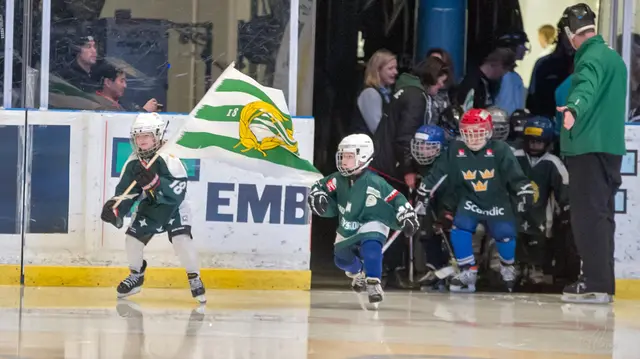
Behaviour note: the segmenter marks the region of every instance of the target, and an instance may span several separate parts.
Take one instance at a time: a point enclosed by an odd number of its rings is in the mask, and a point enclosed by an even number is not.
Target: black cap
[[[512,31],[503,34],[497,38],[497,47],[506,47],[513,48],[522,45],[524,45],[529,42],[527,35],[524,31],[520,30]]]
[[[570,39],[574,36],[588,30],[595,30],[595,23],[596,15],[587,4],[580,3],[567,7],[565,10],[560,21],[560,26]]]

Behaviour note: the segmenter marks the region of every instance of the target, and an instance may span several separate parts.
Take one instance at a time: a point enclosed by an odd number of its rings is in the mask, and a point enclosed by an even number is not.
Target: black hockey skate
[[[377,278],[368,277],[366,280],[366,286],[368,295],[369,303],[376,305],[378,303],[382,302],[384,298],[384,292],[381,285],[381,281]]]
[[[192,296],[201,304],[206,304],[205,289],[200,277],[197,273],[188,273],[188,278],[191,290]]]
[[[353,274],[349,272],[345,272],[347,276],[348,277],[352,279],[351,286],[352,290],[357,293],[361,293],[362,292],[366,289],[366,285],[365,276],[363,272],[362,271],[356,274]]]
[[[613,302],[613,297],[607,293],[590,291],[587,287],[584,278],[580,277],[575,283],[565,286],[563,290],[563,294],[561,298],[562,301],[570,303],[606,304]]]
[[[504,282],[507,290],[511,293],[516,285],[517,283],[517,275],[516,270],[514,266],[509,264],[501,263],[500,266],[500,272],[502,279]]]
[[[144,276],[147,266],[146,260],[143,260],[143,264],[140,271],[131,270],[130,275],[121,282],[117,288],[117,294],[118,298],[124,298],[136,294],[140,292],[144,283]]]

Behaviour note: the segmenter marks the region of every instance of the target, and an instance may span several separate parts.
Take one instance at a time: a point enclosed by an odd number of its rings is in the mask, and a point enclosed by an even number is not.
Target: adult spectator
[[[511,50],[507,48],[497,48],[486,57],[478,68],[469,72],[464,78],[460,85],[456,88],[456,92],[452,102],[463,107],[465,111],[471,108],[487,108],[495,103],[496,83],[512,68],[515,61],[515,53]]]
[[[558,31],[557,44],[554,51],[550,54],[537,60],[534,66],[529,87],[529,92],[526,106],[533,115],[542,116],[553,119],[557,113],[556,107],[562,104],[556,101],[554,95],[557,88],[566,80],[573,70],[573,66],[575,51],[564,31],[560,28],[562,21],[558,22]]]
[[[97,54],[96,43],[93,36],[87,35],[76,37],[71,45],[71,49],[75,54],[74,60],[66,67],[58,71],[57,75],[64,80],[82,91],[88,93],[93,93],[99,88],[99,84],[95,81],[95,77],[92,74],[92,69],[96,63],[97,59]]]
[[[434,124],[439,117],[439,110],[435,103],[434,97],[446,82],[448,69],[443,61],[435,57],[430,57],[418,64],[412,72],[401,74],[396,83],[396,91],[390,107],[389,116],[382,121],[374,139],[377,155],[374,159],[372,167],[386,177],[394,187],[405,194],[409,188],[415,189],[416,171],[413,167],[413,161],[410,148],[410,142],[419,127],[426,124]],[[395,184],[400,184],[397,188]]]
[[[606,44],[602,37],[595,33],[595,14],[588,5],[581,3],[566,8],[562,16],[561,27],[577,51],[575,57],[575,69],[566,106],[557,108],[564,116],[561,134],[561,152],[566,158],[571,184],[569,191],[571,212],[571,223],[578,252],[582,260],[582,275],[578,281],[564,288],[562,300],[573,302],[610,303],[615,292],[614,255],[614,239],[615,227],[614,212],[615,194],[621,182],[620,170],[622,157],[625,153],[625,104],[627,96],[627,71],[622,58]]]
[[[99,81],[102,85],[100,89],[95,92],[96,101],[100,104],[98,110],[111,111],[140,111],[135,105],[131,106],[124,106],[119,102],[124,95],[127,85],[126,73],[106,61],[97,66],[96,74],[99,78]],[[156,112],[158,105],[156,99],[150,99],[144,106],[142,110],[149,112]]]
[[[552,53],[554,49],[554,45],[556,42],[556,37],[557,33],[555,28],[550,24],[546,24],[541,26],[538,30],[538,40],[540,45],[543,50],[539,56],[539,58],[543,57]]]
[[[443,88],[439,90],[435,97],[436,102],[439,109],[443,110],[448,107],[451,102],[450,99],[450,93],[454,92],[455,86],[455,70],[453,66],[453,62],[451,57],[449,53],[445,50],[440,48],[433,48],[429,50],[428,49],[426,58],[432,57],[436,57],[442,60],[446,64],[447,70],[447,79]]]
[[[514,61],[509,70],[501,79],[498,93],[495,100],[495,106],[505,110],[509,116],[516,110],[525,108],[525,102],[526,92],[522,78],[515,70],[516,62]],[[516,61],[522,61],[528,50],[527,45],[529,41],[525,32],[519,30],[506,33],[499,37],[497,41],[497,46],[511,49],[514,52]]]
[[[382,176],[396,189],[408,197],[409,189],[414,189],[416,185],[417,170],[414,166],[410,148],[410,143],[417,130],[421,125],[434,123],[438,118],[438,109],[433,98],[444,85],[447,79],[448,68],[442,60],[436,57],[429,57],[416,66],[411,73],[403,73],[396,82],[396,91],[393,96],[389,111],[389,115],[382,118],[374,137],[374,143],[377,153],[370,168]],[[395,281],[396,286],[404,288],[405,286],[399,271],[403,266],[403,259],[406,248],[403,238],[399,238],[385,253],[384,262],[388,283]]]
[[[365,87],[358,97],[354,132],[359,133],[365,133],[371,136],[375,133],[382,117],[388,115],[388,107],[391,101],[392,87],[395,82],[398,73],[396,56],[392,53],[386,50],[377,50],[369,60],[365,72]]]

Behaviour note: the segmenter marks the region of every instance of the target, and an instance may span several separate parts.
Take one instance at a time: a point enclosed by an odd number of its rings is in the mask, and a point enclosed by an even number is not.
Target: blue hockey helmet
[[[523,131],[524,139],[524,148],[527,153],[533,156],[538,156],[547,151],[547,147],[553,142],[555,135],[555,131],[554,126],[551,120],[545,117],[537,116],[529,119],[525,124]]]
[[[445,133],[443,129],[434,125],[423,125],[418,129],[411,142],[411,153],[418,164],[423,165],[427,165],[433,163],[440,153],[442,148],[445,146],[446,142]]]

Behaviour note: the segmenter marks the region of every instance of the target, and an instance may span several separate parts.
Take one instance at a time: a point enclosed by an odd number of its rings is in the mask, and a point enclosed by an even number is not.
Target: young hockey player
[[[128,213],[135,202],[139,200],[139,205],[132,216],[130,225],[126,232],[125,246],[131,274],[118,285],[117,292],[119,299],[141,292],[147,264],[143,257],[144,248],[154,235],[166,232],[181,263],[185,268],[193,297],[200,303],[205,303],[205,289],[199,275],[199,261],[198,254],[192,239],[189,207],[188,202],[184,201],[187,188],[187,172],[180,159],[160,152],[157,160],[146,170],[147,164],[161,148],[167,125],[157,113],[144,113],[137,116],[131,128],[131,144],[134,151],[125,164],[114,196],[105,203],[100,219],[121,229],[123,223],[123,217]],[[138,183],[115,210],[111,208],[134,180]]]
[[[437,271],[446,266],[449,260],[449,253],[445,251],[443,239],[444,231],[450,231],[453,218],[453,212],[456,204],[455,193],[446,190],[444,183],[431,200],[429,209],[424,208],[417,214],[421,215],[420,237],[426,253],[426,261],[427,273],[418,280],[423,291],[441,291],[445,289],[444,279],[438,277]],[[442,128],[432,125],[424,125],[419,128],[414,137],[411,144],[412,155],[419,166],[421,179],[427,177],[437,157],[446,150],[446,143],[445,132]]]
[[[450,142],[447,153],[439,157],[430,173],[423,181],[417,192],[421,200],[428,202],[431,195],[431,190],[442,177],[447,176],[448,186],[453,187],[459,198],[450,239],[461,271],[450,281],[450,290],[454,292],[474,292],[477,275],[477,268],[472,246],[472,236],[479,222],[483,222],[496,242],[501,262],[500,274],[510,291],[514,287],[516,278],[514,265],[516,227],[514,212],[511,205],[511,193],[519,198],[519,209],[524,210],[534,200],[534,189],[530,181],[525,177],[508,145],[504,142],[491,140],[493,127],[490,112],[480,109],[470,109],[462,118],[460,124],[460,132],[463,141]]]
[[[523,256],[517,260],[527,263],[524,272],[532,284],[540,284],[543,279],[542,267],[544,263],[545,249],[545,244],[551,233],[551,225],[553,218],[554,201],[560,210],[560,221],[568,222],[569,216],[568,185],[569,181],[567,169],[559,158],[548,152],[554,140],[554,125],[550,120],[544,117],[535,117],[527,121],[524,127],[524,138],[523,149],[515,150],[515,155],[524,173],[531,181],[539,197],[528,211],[519,213],[518,220],[518,241],[519,253]]]
[[[514,150],[518,149],[522,149],[523,145],[523,134],[524,126],[526,123],[532,116],[524,110],[516,110],[509,119],[510,125],[510,130],[507,141],[506,141],[510,146]]]
[[[506,111],[495,106],[487,108],[487,110],[491,116],[493,124],[493,132],[492,139],[498,141],[506,141],[508,138],[510,130],[510,124],[508,116]]]
[[[418,229],[419,225],[415,212],[404,196],[392,187],[382,178],[367,169],[373,157],[374,151],[373,141],[364,133],[346,136],[340,143],[336,155],[336,165],[339,171],[328,176],[315,183],[312,187],[308,197],[309,206],[314,213],[323,217],[339,217],[339,223],[334,248],[334,259],[336,266],[345,271],[347,276],[352,278],[352,287],[357,293],[366,287],[370,303],[382,302],[384,295],[381,285],[382,265],[382,248],[391,229],[402,230],[407,237],[411,237]]]

